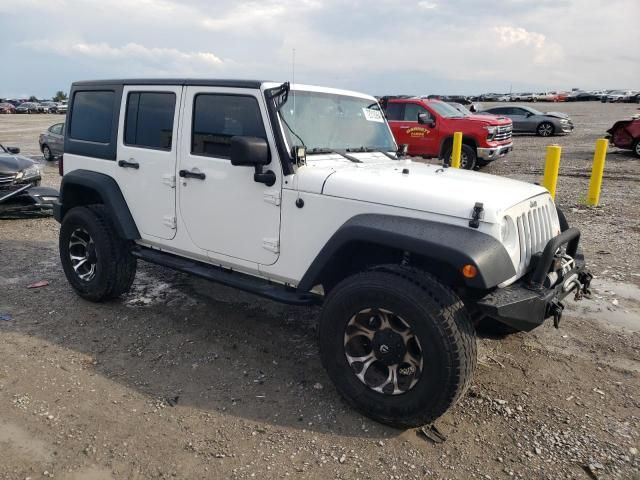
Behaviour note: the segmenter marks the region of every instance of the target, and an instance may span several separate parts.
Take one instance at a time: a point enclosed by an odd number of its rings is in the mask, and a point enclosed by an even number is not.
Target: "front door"
[[[424,124],[418,123],[418,114],[426,114],[431,120],[435,119],[434,115],[421,105],[417,103],[390,103],[387,108],[387,118],[397,143],[409,145],[408,154],[413,155],[438,156],[438,151],[437,136],[434,127]]]
[[[260,91],[252,89],[188,86],[185,91],[183,122],[179,163],[179,211],[191,240],[199,247],[207,251],[212,259],[228,260],[228,257],[265,265],[275,264],[279,256],[280,204],[282,181],[282,171],[278,160],[264,100]],[[261,137],[267,140],[271,153],[271,164],[263,169],[275,172],[276,182],[271,186],[254,181],[254,167],[232,165],[230,159],[230,143],[233,136]]]
[[[126,200],[142,238],[172,239],[176,232],[175,191],[175,171],[177,155],[178,120],[182,91],[182,86],[125,86],[123,91],[118,134],[116,179]]]

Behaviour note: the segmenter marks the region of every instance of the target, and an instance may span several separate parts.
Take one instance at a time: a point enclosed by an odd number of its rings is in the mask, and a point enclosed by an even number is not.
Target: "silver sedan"
[[[51,161],[63,154],[64,142],[64,123],[58,123],[51,126],[46,130],[40,134],[39,140],[40,148],[46,161]]]
[[[513,120],[513,133],[534,133],[540,136],[547,137],[556,134],[568,133],[572,132],[574,127],[572,122],[568,115],[560,112],[542,112],[527,106],[514,105],[510,106],[499,106],[488,108],[478,113],[484,113],[507,117]]]

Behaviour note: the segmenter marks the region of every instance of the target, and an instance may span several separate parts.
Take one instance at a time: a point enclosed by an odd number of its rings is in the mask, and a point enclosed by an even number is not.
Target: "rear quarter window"
[[[111,91],[79,91],[74,94],[73,105],[69,134],[72,139],[90,142],[106,144],[111,141],[112,134],[115,100],[115,92]]]

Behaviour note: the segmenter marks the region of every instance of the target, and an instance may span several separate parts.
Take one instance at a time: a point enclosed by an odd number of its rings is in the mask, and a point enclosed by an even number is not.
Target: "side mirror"
[[[530,117],[534,115],[533,113],[529,112],[527,112],[526,115],[526,117]]]
[[[270,186],[274,185],[277,179],[275,173],[270,170],[264,172],[263,167],[270,163],[270,154],[268,145],[265,139],[257,137],[237,136],[231,137],[231,164],[235,166],[252,166],[255,168],[254,181],[260,183]]]
[[[432,119],[429,115],[425,113],[422,113],[418,115],[418,123],[421,124],[427,125],[428,127],[433,128],[435,127],[435,120]]]
[[[10,153],[15,154],[19,154],[20,152],[20,148],[16,147],[6,147],[6,150]]]
[[[257,137],[235,136],[231,138],[231,164],[235,166],[262,166],[270,163],[270,157],[268,145],[265,139]]]
[[[400,144],[401,145],[398,145],[397,153],[396,151],[398,157],[405,157],[408,153],[408,149],[409,145],[407,144]]]

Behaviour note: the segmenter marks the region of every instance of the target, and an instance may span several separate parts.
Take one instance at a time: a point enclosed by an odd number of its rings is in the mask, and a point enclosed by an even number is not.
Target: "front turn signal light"
[[[462,273],[465,278],[470,279],[474,278],[477,276],[478,272],[477,268],[474,265],[470,264],[465,264],[462,269]]]

